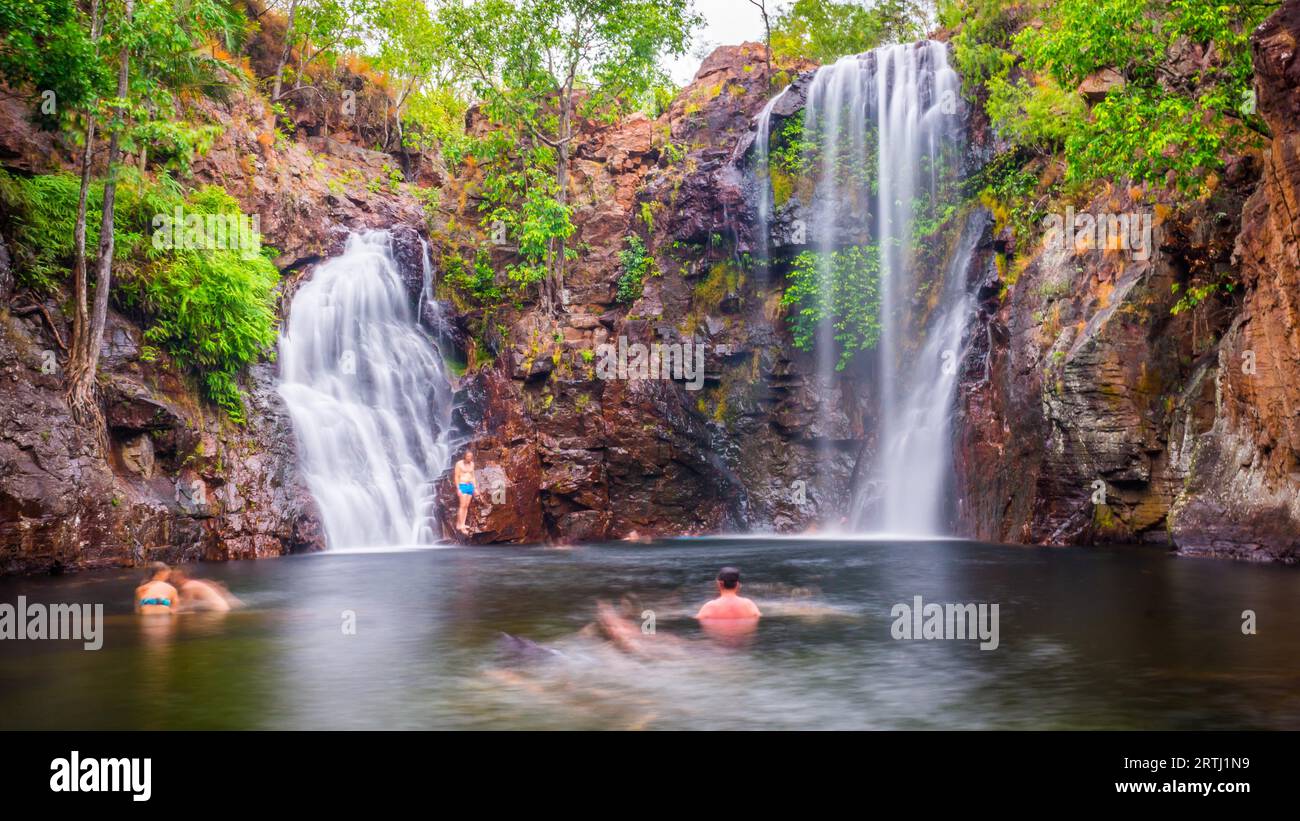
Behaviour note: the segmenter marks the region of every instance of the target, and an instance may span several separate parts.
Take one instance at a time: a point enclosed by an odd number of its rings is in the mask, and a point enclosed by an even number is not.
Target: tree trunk
[[[559,144],[557,148],[557,166],[556,179],[558,191],[556,197],[558,202],[563,205],[567,203],[570,154],[570,146],[572,134],[572,99],[565,95],[561,101],[560,110]],[[548,273],[545,283],[543,298],[544,307],[552,315],[556,314],[563,302],[565,250],[565,240],[561,238],[554,242],[555,247],[548,262]]]
[[[85,371],[87,359],[89,323],[86,247],[86,225],[96,125],[93,112],[87,112],[86,134],[81,160],[81,175],[77,216],[74,228],[74,293],[72,335],[69,343],[66,388],[71,399],[72,388],[77,382],[76,376]],[[101,28],[100,5],[99,0],[94,0],[91,9],[91,42],[97,43]]]
[[[277,65],[271,98],[271,102],[277,102],[281,94],[283,73],[284,68],[288,61],[291,50],[291,33],[297,6],[299,0],[292,0],[284,32],[284,43],[281,55]]]
[[[95,119],[88,113],[84,146],[81,161],[81,178],[77,217],[74,229],[74,309],[68,368],[70,373],[75,369],[85,367],[85,341],[89,316],[86,248],[86,225],[95,129]]]
[[[94,307],[88,332],[75,371],[70,364],[68,394],[73,415],[84,423],[93,424],[99,434],[103,436],[103,418],[98,406],[95,391],[95,379],[108,306],[114,248],[114,207],[120,150],[121,127],[112,130],[109,142],[108,169],[103,196]],[[129,48],[125,45],[120,49],[118,59],[117,98],[119,103],[124,103],[129,92]],[[133,16],[134,0],[126,0],[123,21],[128,26]]]

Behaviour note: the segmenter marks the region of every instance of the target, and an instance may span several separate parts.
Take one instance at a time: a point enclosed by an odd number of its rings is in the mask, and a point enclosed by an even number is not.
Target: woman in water
[[[172,570],[163,562],[153,562],[148,567],[148,574],[145,580],[135,591],[134,605],[136,612],[144,615],[175,614],[180,606],[180,596],[177,590],[168,580]]]

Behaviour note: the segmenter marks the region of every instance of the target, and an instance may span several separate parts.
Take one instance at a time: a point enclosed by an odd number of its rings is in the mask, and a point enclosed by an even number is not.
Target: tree
[[[430,12],[424,0],[380,0],[367,11],[367,19],[375,34],[373,65],[395,82],[393,118],[397,127],[399,146],[407,146],[402,124],[409,103],[424,87],[443,90],[455,87],[454,64],[448,57],[450,50],[446,30]]]
[[[0,43],[0,75],[9,86],[34,98],[44,123],[57,125],[70,124],[77,112],[86,109],[105,88],[107,73],[96,52],[103,16],[100,0],[93,0],[86,20],[73,0],[40,0],[34,3],[20,3],[15,0],[0,0],[0,30],[5,31]],[[96,126],[94,115],[86,110],[81,158],[81,182],[77,221],[74,233],[74,317],[70,357],[85,351],[89,320],[87,306],[87,265],[85,251],[85,226]]]
[[[568,212],[568,181],[577,118],[610,120],[634,107],[664,74],[657,63],[664,54],[684,54],[691,30],[700,19],[688,10],[688,0],[446,0],[438,16],[447,29],[448,43],[471,78],[474,92],[483,100],[486,113],[501,126],[515,131],[528,147],[546,149],[545,153],[530,152],[541,164],[553,166],[554,191],[548,195],[561,210]],[[530,205],[547,216],[544,225],[560,226],[560,233],[548,237],[545,273],[539,280],[543,305],[554,312],[562,290],[567,216],[557,220],[554,208],[534,200]]]
[[[885,44],[923,39],[929,24],[929,10],[932,4],[926,0],[878,0],[870,5],[850,0],[797,0],[778,15],[771,35],[773,51],[782,59],[806,58],[825,64],[845,55],[861,53]]]
[[[234,8],[223,0],[191,0],[183,15],[167,0],[93,0],[84,15],[74,0],[38,0],[28,3],[0,0],[0,24],[5,32],[0,42],[0,76],[7,84],[53,105],[39,108],[47,123],[72,126],[81,119],[80,188],[73,234],[73,326],[66,371],[67,400],[75,418],[103,429],[95,393],[95,377],[110,296],[116,243],[114,209],[123,154],[134,149],[144,170],[147,145],[172,142],[185,152],[192,148],[195,130],[154,116],[154,112],[169,111],[174,103],[170,91],[202,82],[204,59],[196,48],[210,37],[222,37],[228,44],[236,25]],[[89,262],[86,250],[88,204],[96,140],[101,130],[108,132],[107,171],[102,193],[93,308],[89,303]]]
[[[271,102],[277,102],[288,95],[307,90],[320,91],[305,82],[309,69],[315,61],[335,57],[340,51],[359,48],[363,45],[364,20],[371,6],[369,0],[290,0],[282,51],[278,61],[271,92]],[[295,48],[298,52],[298,63],[294,71],[294,85],[287,90],[283,89],[283,78]]]
[[[88,329],[85,307],[85,287],[81,280],[77,282],[78,302],[74,316],[73,346],[70,351],[67,373],[67,397],[74,416],[84,423],[93,420],[98,421],[97,429],[103,426],[94,391],[94,381],[106,319],[114,250],[114,204],[120,155],[121,133],[124,128],[128,102],[131,43],[130,31],[134,12],[134,0],[126,0],[121,15],[116,19],[112,38],[117,44],[117,73],[115,107],[118,120],[107,125],[110,134],[107,162],[107,178],[104,188],[97,262],[94,313],[90,315]],[[83,204],[79,209],[77,230],[79,267],[84,272],[84,245],[85,217]],[[82,202],[84,204],[89,175],[89,138],[94,135],[88,131],[87,151],[83,157],[82,180]]]
[[[768,11],[766,5],[766,0],[748,0],[750,4],[757,8],[760,14],[764,26],[766,51],[765,58],[765,79],[771,78],[772,52],[772,29]]]

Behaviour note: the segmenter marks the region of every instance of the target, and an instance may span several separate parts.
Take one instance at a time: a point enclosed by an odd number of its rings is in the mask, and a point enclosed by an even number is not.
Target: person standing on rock
[[[466,449],[461,460],[454,465],[454,480],[457,486],[459,497],[459,504],[458,517],[456,529],[463,534],[468,534],[466,521],[470,503],[475,493],[475,472],[474,455],[472,449]]]

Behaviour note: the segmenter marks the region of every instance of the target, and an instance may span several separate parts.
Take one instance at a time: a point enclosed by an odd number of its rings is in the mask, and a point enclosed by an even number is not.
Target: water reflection
[[[102,651],[85,652],[75,643],[0,641],[0,726],[94,728],[424,728],[849,728],[1300,727],[1300,575],[1288,568],[1178,558],[1142,550],[1030,549],[941,542],[863,543],[767,540],[579,547],[564,551],[502,547],[305,557],[204,567],[249,605],[246,610],[143,619],[130,613],[133,573],[87,573],[64,579],[11,579],[0,582],[0,600],[104,602],[108,613]],[[997,602],[1001,615],[999,648],[982,652],[974,641],[895,641],[890,637],[891,608],[916,596],[928,602]],[[703,625],[692,617],[713,594],[715,569],[725,563],[742,567],[746,590],[765,614],[755,625]],[[1242,610],[1257,612],[1259,635],[1242,635]]]

